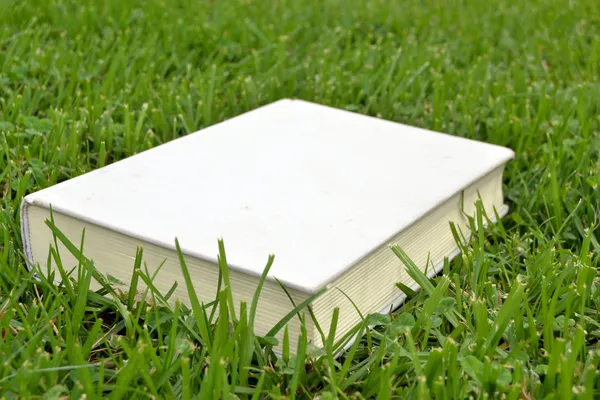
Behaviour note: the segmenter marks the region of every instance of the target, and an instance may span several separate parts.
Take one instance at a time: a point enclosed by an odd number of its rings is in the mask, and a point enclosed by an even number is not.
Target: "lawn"
[[[262,0],[201,1],[197,0],[0,1],[0,398],[97,398],[349,398],[598,398],[600,394],[600,116],[600,2],[593,0],[408,0],[404,1]],[[332,357],[337,345],[329,340],[327,351],[302,344],[278,356],[271,351],[271,339],[253,336],[250,304],[242,315],[227,315],[227,295],[218,297],[219,319],[206,310],[164,305],[166,294],[151,291],[155,304],[137,303],[133,295],[113,293],[109,281],[101,292],[88,292],[89,262],[78,271],[82,283],[57,287],[25,270],[19,224],[19,204],[24,195],[131,155],[281,98],[293,97],[513,148],[517,155],[507,168],[504,189],[511,213],[498,224],[482,230],[440,276],[427,282],[396,313],[367,319],[377,326],[338,358]],[[209,343],[198,334],[206,314]],[[141,271],[136,277],[150,281]]]

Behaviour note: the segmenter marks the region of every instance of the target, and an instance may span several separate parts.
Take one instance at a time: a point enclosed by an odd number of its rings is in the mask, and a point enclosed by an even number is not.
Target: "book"
[[[283,99],[26,196],[21,204],[21,222],[25,256],[29,266],[47,267],[49,250],[54,244],[53,235],[46,223],[51,211],[55,226],[77,246],[85,229],[83,252],[102,274],[110,275],[127,285],[131,279],[137,248],[143,248],[143,260],[151,274],[161,265],[153,284],[164,294],[178,281],[172,300],[190,304],[175,244],[176,237],[200,302],[207,304],[215,299],[219,276],[217,241],[223,239],[234,302],[250,304],[269,255],[274,254],[274,261],[261,291],[254,331],[262,336],[294,308],[281,283],[297,305],[325,288],[324,293],[310,303],[314,316],[327,336],[334,309],[340,310],[335,339],[341,338],[362,320],[355,307],[364,315],[390,311],[405,298],[395,283],[417,288],[399,259],[389,247],[396,243],[430,277],[439,272],[444,262],[460,253],[450,227],[451,222],[468,235],[470,216],[474,216],[477,202],[493,222],[508,212],[503,195],[503,171],[514,153],[507,148],[299,100]],[[324,345],[312,318],[305,318],[308,339],[315,347]],[[299,317],[287,321],[291,349],[295,349],[301,327]],[[77,261],[59,241],[58,246],[65,269],[77,266]]]

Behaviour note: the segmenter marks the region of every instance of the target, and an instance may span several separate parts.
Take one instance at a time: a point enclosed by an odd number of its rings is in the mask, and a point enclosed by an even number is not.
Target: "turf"
[[[598,398],[600,394],[600,314],[600,229],[600,3],[594,0],[391,1],[277,0],[193,1],[189,0],[31,1],[0,1],[0,270],[0,398],[97,398],[359,398]],[[228,312],[231,302],[226,283],[213,308],[165,306],[168,293],[150,292],[154,305],[138,302],[134,296],[114,291],[109,281],[93,275],[92,264],[84,258],[75,273],[78,282],[58,287],[43,279],[37,281],[24,267],[18,218],[20,200],[26,194],[89,171],[283,97],[295,97],[400,122],[511,147],[518,156],[507,168],[504,189],[511,213],[498,224],[479,231],[460,256],[445,266],[443,275],[430,281],[413,272],[422,287],[395,313],[366,319],[377,326],[338,359],[331,356],[339,344],[328,340],[325,351],[304,345],[278,356],[272,352],[272,338],[257,338],[252,331],[253,305],[248,303],[238,316]],[[132,287],[151,281],[139,257]],[[103,292],[87,291],[91,278],[103,281]],[[487,216],[479,215],[472,223],[478,227]]]

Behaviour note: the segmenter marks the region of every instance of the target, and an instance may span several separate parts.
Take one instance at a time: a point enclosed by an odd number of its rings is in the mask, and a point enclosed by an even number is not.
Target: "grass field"
[[[600,394],[600,229],[600,2],[557,0],[340,1],[330,0],[133,1],[0,1],[0,397],[11,398],[166,398],[440,398],[598,398]],[[132,297],[113,292],[108,282],[101,293],[88,292],[87,282],[92,278],[88,262],[79,271],[81,284],[54,285],[33,279],[24,267],[17,211],[23,195],[73,177],[283,97],[294,97],[513,148],[518,156],[506,169],[505,193],[512,212],[502,222],[483,231],[445,269],[443,276],[430,281],[419,279],[423,287],[395,314],[368,319],[379,326],[338,359],[331,357],[337,345],[329,340],[326,351],[304,346],[276,357],[271,350],[271,339],[253,336],[250,303],[240,316],[227,315],[227,295],[218,297],[219,320],[199,308],[165,307],[165,293],[152,293],[157,305],[140,304]]]

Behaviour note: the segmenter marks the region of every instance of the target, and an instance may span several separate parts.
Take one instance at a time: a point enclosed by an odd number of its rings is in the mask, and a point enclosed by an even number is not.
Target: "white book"
[[[53,238],[46,223],[52,207],[55,224],[72,242],[79,244],[85,227],[84,254],[93,261],[97,269],[126,283],[131,279],[137,247],[144,247],[144,260],[151,272],[164,263],[154,283],[165,294],[177,280],[179,284],[172,298],[190,304],[174,244],[177,237],[201,302],[208,303],[215,300],[218,276],[217,239],[224,239],[234,301],[250,303],[270,253],[276,257],[259,299],[255,331],[261,336],[294,308],[274,277],[287,287],[297,305],[324,287],[330,288],[310,305],[326,335],[334,308],[339,307],[338,339],[360,321],[360,317],[344,293],[351,298],[363,314],[385,312],[401,303],[403,296],[396,283],[416,287],[398,258],[388,246],[398,244],[430,276],[438,272],[444,260],[459,253],[449,225],[451,221],[468,234],[468,215],[473,215],[478,198],[491,218],[507,214],[502,188],[504,165],[515,155],[510,149],[302,101],[284,99],[26,196],[20,209],[25,252],[30,265],[39,264],[44,272]],[[300,323],[297,317],[288,322],[291,349],[295,349]],[[310,318],[306,318],[309,341],[320,347],[321,337]],[[67,268],[77,265],[77,261],[59,244],[60,253]]]

